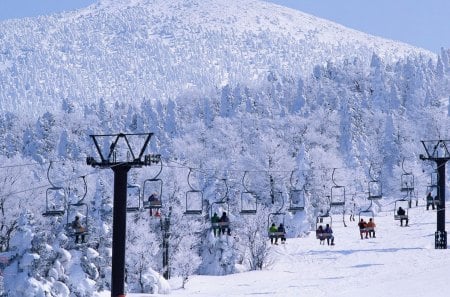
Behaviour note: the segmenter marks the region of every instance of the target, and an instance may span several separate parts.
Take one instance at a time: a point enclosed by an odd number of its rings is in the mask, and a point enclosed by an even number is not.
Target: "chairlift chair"
[[[334,186],[331,187],[331,196],[330,205],[331,207],[336,206],[345,206],[346,200],[345,186],[338,185],[335,180],[334,177],[335,172],[336,168],[334,168],[332,174],[332,181],[334,185]]]
[[[153,209],[159,210],[162,206],[163,188],[163,181],[159,178],[160,172],[161,174],[163,167],[161,159],[159,162],[160,166],[159,170],[154,177],[144,180],[142,188],[143,208],[152,210]]]
[[[68,235],[72,237],[76,236],[80,236],[84,237],[88,235],[89,229],[89,208],[87,204],[83,202],[78,202],[74,203],[69,203],[67,212],[66,231]],[[83,229],[79,230],[75,230],[72,225],[72,223],[75,219],[77,215],[80,219]]]
[[[249,190],[246,185],[245,182],[245,177],[247,173],[245,170],[242,180],[244,191],[241,192],[241,207],[240,214],[246,215],[247,214],[256,214],[257,212],[258,201],[258,197],[256,193]]]
[[[360,222],[362,218],[363,219],[365,218],[374,220],[374,214],[373,210],[370,209],[370,207],[364,210],[360,210],[358,218],[358,222]]]
[[[328,223],[331,228],[332,224],[332,216],[328,213],[320,215],[319,214],[316,218],[316,231],[319,227],[321,225],[324,230],[326,226]]]
[[[224,212],[229,218],[229,205],[227,201],[216,201],[211,204],[210,211],[210,218],[212,218],[214,214],[218,214],[219,219]],[[211,226],[214,230],[214,228],[220,229],[218,228],[229,228],[230,224],[230,222],[211,222]]]
[[[293,177],[294,171],[291,172],[290,181],[290,185],[291,185],[289,193],[289,206],[288,211],[295,213],[295,212],[299,211],[303,211],[305,207],[305,202],[306,190],[304,185],[302,189],[298,189],[294,187]]]
[[[50,171],[52,167],[52,161],[50,161],[49,166],[47,172],[47,178],[51,187],[47,188],[46,193],[46,201],[45,212],[41,213],[44,217],[51,216],[61,216],[65,213],[67,205],[67,196],[66,191],[62,186],[57,186],[51,181],[50,176]]]
[[[320,215],[316,217],[316,230],[315,228],[316,234],[316,239],[320,239],[322,241],[321,242],[325,239],[329,238],[333,235],[332,234],[323,232],[321,233],[316,231],[319,230],[320,225],[322,229],[324,232],[328,224],[332,229],[332,225],[333,219],[332,221],[332,217],[327,211],[327,213]]]
[[[394,218],[395,220],[408,219],[408,210],[410,202],[410,200],[406,199],[403,198],[403,199],[396,200],[394,206]],[[403,215],[398,215],[397,212],[400,206],[404,211],[405,209],[405,214]]]
[[[65,214],[67,201],[65,189],[62,187],[49,187],[46,191],[46,205],[45,212],[41,213],[44,217],[51,216],[61,216]]]
[[[257,213],[258,199],[256,193],[248,191],[243,191],[245,192],[241,192],[241,209],[240,214],[255,214]]]
[[[127,212],[136,212],[140,210],[141,190],[139,185],[133,184],[128,184],[127,187]]]
[[[401,176],[401,191],[404,192],[410,192],[414,191],[414,175],[411,173],[403,173]]]
[[[439,176],[437,171],[435,171],[431,173],[431,181],[430,185],[432,186],[435,185],[437,186],[438,184]]]
[[[432,199],[432,203],[436,206],[440,204],[439,197],[439,187],[436,185],[429,185],[427,186],[426,195],[428,195],[428,193],[431,193]],[[428,204],[428,201],[425,202]]]
[[[277,232],[279,231],[274,232],[270,232],[270,227],[273,223],[278,227],[281,223],[286,229],[285,220],[286,213],[284,212],[276,211],[278,212],[269,213],[268,218],[268,222],[267,227],[269,239],[271,237],[278,237],[283,236],[286,234],[283,232]]]
[[[193,170],[192,168],[189,168],[189,172],[187,178],[187,182],[190,189],[190,190],[187,191],[185,195],[186,199],[185,210],[184,214],[189,215],[201,215],[203,211],[203,192],[193,187],[190,181],[190,177]]]
[[[407,172],[404,167],[405,158],[404,160],[403,158],[402,164],[402,168],[403,172],[401,176],[401,191],[404,192],[413,192],[414,190],[414,176],[411,172]]]
[[[74,202],[69,201],[67,209],[66,231],[69,236],[80,236],[83,238],[88,235],[89,225],[89,207],[84,201],[87,194],[87,183],[84,175],[82,177],[84,184],[84,192],[82,196],[78,200]],[[79,230],[75,230],[72,225],[72,223],[75,219],[77,215],[80,219],[83,229]],[[69,191],[70,193],[70,188]]]
[[[223,195],[219,195],[222,197],[217,198],[216,196],[216,201],[211,204],[210,209],[210,218],[212,218],[214,213],[215,213],[220,217],[223,213],[227,213],[228,218],[230,213],[229,211],[228,190],[228,185],[226,179],[221,179],[224,183],[225,187],[225,191]],[[215,222],[217,223],[212,223],[212,228],[218,228],[216,227],[225,228],[229,228],[230,223],[228,222]],[[216,195],[218,194],[217,192]]]
[[[343,186],[333,186],[331,189],[331,200],[330,205],[333,206],[345,206],[345,198],[346,200],[345,187]]]
[[[369,192],[368,199],[370,200],[374,200],[381,199],[382,197],[382,186],[380,181],[376,180],[372,180],[368,182],[368,186]]]
[[[146,209],[158,209],[162,208],[162,198],[163,182],[161,179],[155,178],[151,178],[153,179],[146,179],[143,184],[143,208]]]
[[[305,202],[306,190],[304,189],[291,189],[289,195],[289,206],[288,211],[292,212],[303,211],[305,208]]]

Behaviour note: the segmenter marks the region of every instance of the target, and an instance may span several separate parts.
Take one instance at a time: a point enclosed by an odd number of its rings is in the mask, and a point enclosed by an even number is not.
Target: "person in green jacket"
[[[217,236],[217,232],[219,229],[219,218],[217,214],[218,213],[214,213],[211,219],[212,227],[215,238]]]
[[[271,243],[272,245],[274,242],[274,238],[275,240],[275,244],[277,241],[277,236],[275,234],[278,230],[278,229],[275,224],[276,223],[272,223],[272,224],[269,229],[269,235]]]

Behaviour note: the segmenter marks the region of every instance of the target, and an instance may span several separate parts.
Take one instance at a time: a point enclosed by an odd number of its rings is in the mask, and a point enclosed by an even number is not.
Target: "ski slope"
[[[286,245],[273,246],[271,252],[274,263],[269,269],[224,276],[192,276],[184,289],[180,289],[180,279],[171,279],[172,292],[170,296],[212,296],[216,297],[245,296],[312,296],[316,297],[327,296],[362,296],[366,297],[379,296],[406,296],[410,297],[437,296],[447,296],[450,291],[450,255],[448,250],[434,250],[434,234],[436,227],[436,211],[426,211],[424,206],[409,209],[410,227],[400,227],[398,221],[393,220],[393,210],[380,213],[375,218],[377,225],[376,238],[360,240],[357,222],[350,222],[346,228],[339,221],[342,217],[334,216],[333,221],[336,246],[320,245],[312,232],[305,238],[288,239]],[[144,294],[129,294],[126,296],[163,296]]]

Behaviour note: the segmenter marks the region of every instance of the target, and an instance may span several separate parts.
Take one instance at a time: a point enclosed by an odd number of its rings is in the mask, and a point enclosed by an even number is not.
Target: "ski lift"
[[[323,229],[325,229],[326,225],[329,224],[331,228],[332,224],[332,217],[330,213],[331,209],[330,198],[331,197],[327,195],[328,207],[328,209],[324,212],[321,210],[320,214],[316,217],[316,230],[320,227],[318,226],[322,226]]]
[[[371,200],[381,199],[382,197],[382,185],[380,181],[372,174],[372,165],[371,163],[369,170],[369,174],[371,179],[368,183],[368,187],[369,191],[368,199]]]
[[[190,188],[190,190],[186,192],[186,205],[184,214],[189,215],[201,215],[203,211],[203,192],[197,189],[194,189],[191,183],[190,182],[190,176],[192,172],[192,168],[189,168],[189,172],[187,178],[187,182]]]
[[[49,167],[47,171],[47,177],[51,187],[47,188],[46,193],[46,203],[45,212],[41,214],[45,217],[50,216],[63,216],[66,210],[67,198],[66,192],[64,188],[53,184],[50,178],[50,170],[52,166],[52,161],[50,161]]]
[[[303,211],[305,207],[305,205],[306,189],[304,185],[302,189],[298,189],[294,187],[293,178],[294,171],[292,171],[291,174],[290,178],[290,182],[291,188],[289,192],[289,206],[288,211],[292,212]]]
[[[135,184],[127,184],[127,209],[126,207],[127,212],[136,212],[140,210],[140,202],[141,198],[140,197],[141,193],[141,189],[139,185]]]
[[[285,226],[285,215],[287,215],[283,212],[273,212],[275,213],[270,213],[268,216],[268,227],[267,225],[268,233],[268,237],[271,238],[271,237],[275,238],[280,237],[285,235],[285,232],[275,231],[277,232],[271,232],[270,229],[271,224],[276,224],[274,225],[278,227],[280,224],[284,224],[282,225]]]
[[[154,208],[157,211],[162,208],[162,201],[163,181],[158,177],[162,171],[162,161],[159,161],[160,167],[159,172],[152,178],[144,180],[142,188],[143,193],[142,198],[143,196],[143,209],[150,209],[151,212]]]
[[[338,185],[334,179],[334,175],[336,168],[334,168],[332,174],[332,181],[334,185],[331,188],[330,204],[330,208],[335,207],[342,207],[342,211],[343,223],[344,227],[347,227],[345,220],[345,216],[346,206],[345,208],[346,202],[346,197],[345,186]]]
[[[358,222],[362,221],[360,220],[366,218],[368,219],[366,220],[367,222],[369,218],[370,219],[374,220],[374,213],[372,209],[372,200],[370,200],[370,205],[365,209],[359,211]]]
[[[316,230],[315,228],[316,234],[316,239],[320,239],[321,242],[327,238],[331,238],[332,234],[331,233],[327,233],[325,232],[327,224],[331,229],[332,227],[332,217],[329,213],[328,211],[324,214],[320,215],[316,217]],[[322,232],[318,229],[321,228]]]
[[[431,173],[431,181],[430,185],[433,186],[437,186],[438,184],[439,176],[437,170]]]
[[[404,160],[406,159],[403,159],[402,164],[402,168],[403,172],[401,176],[401,191],[404,192],[413,192],[414,190],[414,176],[412,173],[408,172],[404,169]]]
[[[240,214],[257,214],[258,198],[255,192],[250,191],[247,187],[245,183],[245,177],[247,173],[247,171],[245,171],[242,179],[242,183],[244,190],[241,194],[241,209]]]
[[[81,240],[84,244],[85,238],[88,234],[89,226],[89,220],[88,222],[89,214],[89,209],[88,205],[84,201],[87,194],[87,183],[84,175],[80,177],[83,179],[84,187],[84,192],[82,197],[78,200],[72,203],[68,202],[67,214],[66,229],[68,236],[75,237],[77,238],[76,242],[78,242],[78,238],[81,238]],[[73,223],[77,217],[80,222],[80,226],[75,226]],[[70,191],[69,196],[70,198]]]
[[[274,176],[270,175],[270,193],[271,203],[274,204],[278,201],[282,201],[282,202],[284,206],[284,202],[283,195],[282,191],[275,190],[275,185],[274,187],[275,182],[273,177]]]
[[[440,204],[439,197],[439,187],[436,185],[428,185],[426,191],[426,198],[427,211],[431,201],[432,204],[433,208],[433,209]],[[429,195],[431,195],[431,200],[430,202],[428,196]]]
[[[272,223],[278,226],[282,223],[284,227],[285,225],[285,218],[286,214],[283,210],[284,206],[284,200],[282,196],[281,195],[282,202],[279,208],[274,212],[268,214],[267,227],[269,239],[270,237],[279,236],[284,236],[284,232],[270,232],[269,230]]]
[[[332,225],[333,219],[332,221],[332,216],[331,216],[328,211],[327,213],[319,215],[316,218],[316,231],[319,227],[321,225],[324,230],[327,224],[331,227]]]
[[[332,175],[332,179],[334,186],[332,186],[331,191],[331,197],[330,206],[345,206],[346,199],[345,190],[345,186],[338,185],[335,181],[334,179],[334,175],[336,168],[334,168],[333,171]]]
[[[431,181],[429,186],[427,186],[427,190],[426,194],[431,193],[433,200],[434,205],[436,206],[440,204],[439,197],[439,191],[438,180],[439,178],[438,173],[439,172],[435,171],[431,173]]]
[[[225,189],[224,194],[211,204],[210,209],[210,218],[216,217],[217,215],[221,214],[229,217],[228,188],[227,180],[225,179],[220,180],[223,181],[225,186]],[[217,220],[219,221],[211,221],[211,226],[213,230],[223,229],[228,229],[228,234],[230,229],[230,224],[229,220],[227,221]],[[218,192],[216,192],[216,197],[218,194]]]
[[[394,220],[408,220],[408,209],[410,204],[410,200],[408,199],[403,198],[395,201],[394,210]],[[398,210],[401,208],[402,210],[403,208],[404,214],[398,214]]]

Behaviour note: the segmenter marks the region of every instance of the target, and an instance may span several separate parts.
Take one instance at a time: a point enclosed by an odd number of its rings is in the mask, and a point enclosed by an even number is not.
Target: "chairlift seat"
[[[277,231],[275,232],[271,232],[267,233],[270,235],[268,236],[274,238],[279,237],[277,238],[283,237],[285,236],[285,232],[281,232]]]
[[[64,215],[65,211],[63,210],[49,210],[41,214],[45,217],[50,216],[60,216]]]
[[[71,223],[67,223],[69,224],[66,224],[66,235],[74,237],[72,236],[88,235],[89,233],[87,228],[82,228],[82,230],[76,230],[73,228]]]
[[[336,202],[331,202],[330,205],[333,206],[344,206],[345,204],[345,202],[341,201],[334,201]]]
[[[189,215],[198,215],[202,214],[202,210],[190,209],[189,209],[185,211],[184,214]]]
[[[406,215],[401,215],[395,214],[394,217],[395,220],[408,219],[408,215],[404,214]]]
[[[239,212],[242,214],[255,214],[258,212],[254,209],[244,209]]]
[[[332,237],[332,233],[322,232],[316,232],[316,239],[318,239],[322,240],[327,239]]]
[[[216,223],[212,223],[212,227],[214,228],[225,227],[229,227],[230,223],[231,222],[214,222]]]
[[[162,205],[161,201],[157,200],[159,201],[144,201],[143,204],[144,208],[148,209],[151,208],[161,208],[162,206]]]
[[[127,207],[127,212],[135,212],[139,211],[140,208],[138,207]]]
[[[293,212],[299,211],[303,211],[304,209],[304,207],[302,206],[290,206],[288,209],[288,211]]]

